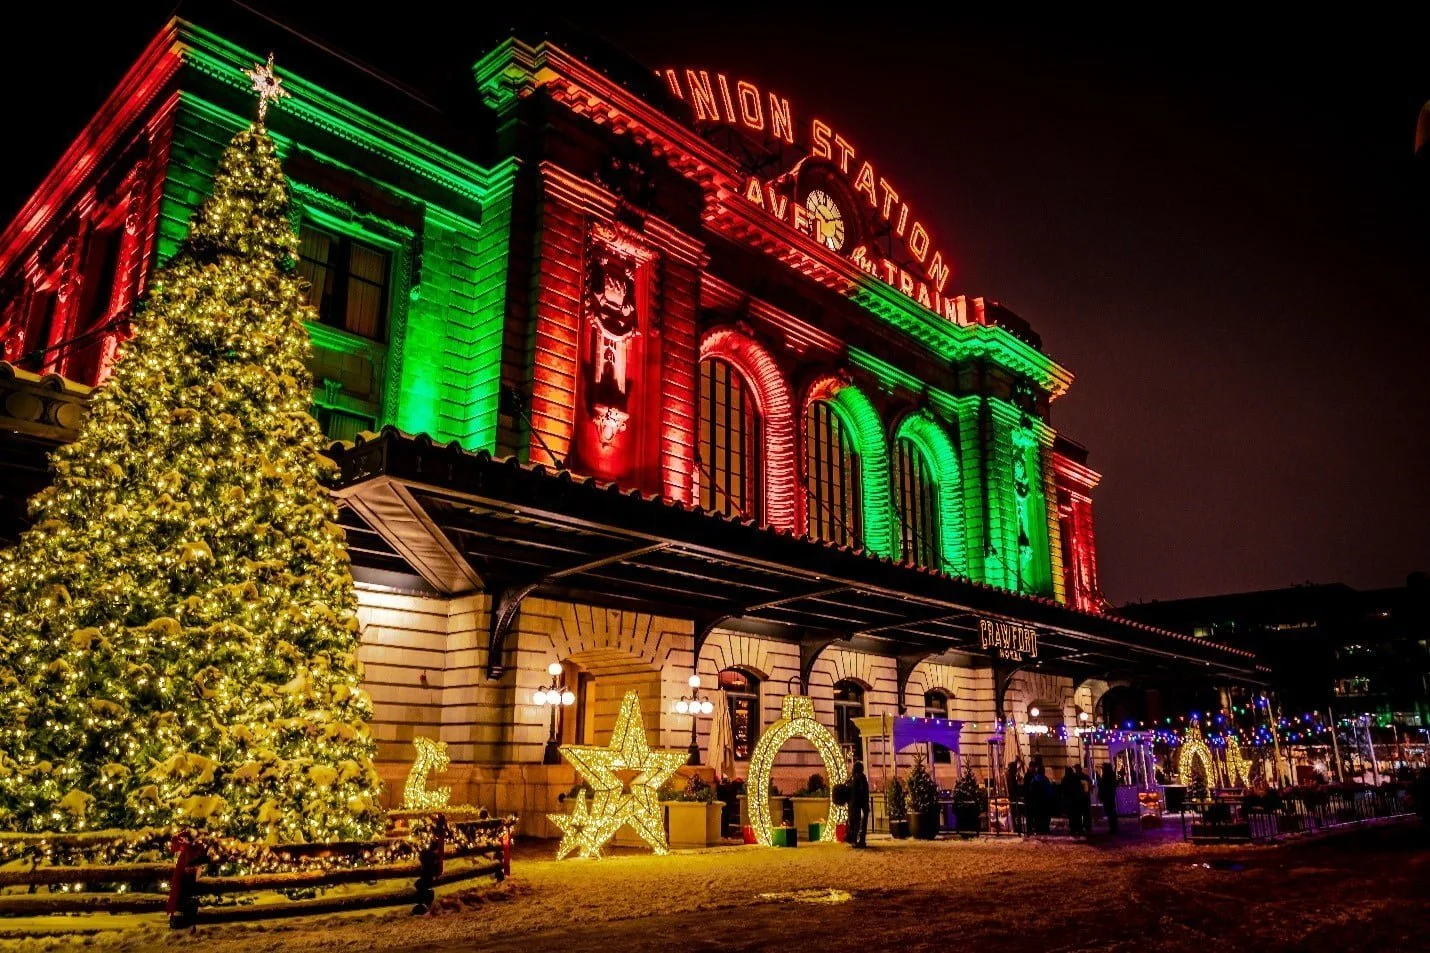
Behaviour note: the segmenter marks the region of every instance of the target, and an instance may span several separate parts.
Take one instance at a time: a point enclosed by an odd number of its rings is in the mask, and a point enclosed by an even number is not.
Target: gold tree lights
[[[321,485],[328,467],[321,434],[310,413],[309,339],[303,321],[317,318],[293,269],[297,253],[286,184],[272,139],[256,124],[236,134],[220,160],[211,197],[198,209],[176,258],[156,275],[109,382],[95,393],[77,440],[53,454],[54,482],[32,500],[33,528],[0,557],[0,824],[13,829],[51,831],[195,824],[222,834],[273,841],[368,838],[381,827],[368,698],[361,689],[355,595],[336,509]],[[272,80],[260,90],[264,104],[279,88]]]
[[[625,693],[608,746],[563,745],[559,751],[573,765],[592,792],[589,804],[584,789],[578,795],[571,813],[549,815],[549,819],[563,834],[557,853],[558,861],[577,851],[581,857],[599,857],[601,849],[623,825],[628,825],[659,855],[668,851],[659,798],[660,787],[686,762],[688,752],[651,749],[647,741],[637,692]]]

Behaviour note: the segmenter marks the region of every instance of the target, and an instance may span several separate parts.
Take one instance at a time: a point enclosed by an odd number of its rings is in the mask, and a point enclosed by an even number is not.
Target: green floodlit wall
[[[958,455],[944,427],[930,414],[914,413],[903,420],[895,436],[896,440],[903,438],[910,440],[927,463],[938,488],[941,568],[952,575],[968,576],[967,541],[964,529],[962,488],[962,476]]]
[[[859,456],[863,522],[862,543],[870,551],[880,556],[892,558],[897,556],[892,527],[889,490],[890,476],[889,452],[884,436],[883,426],[877,411],[864,393],[854,386],[842,386],[829,401],[854,439]]]
[[[424,198],[417,198],[379,181],[373,184],[412,200],[423,210],[420,232],[345,208],[338,202],[294,181],[295,205],[323,226],[370,240],[377,235],[392,252],[388,333],[384,356],[376,370],[383,382],[376,396],[376,426],[392,425],[411,433],[427,433],[439,442],[455,441],[469,449],[495,449],[497,435],[500,359],[509,245],[510,185],[515,165],[499,169],[485,183],[464,182],[468,194],[491,191],[485,226]],[[174,255],[195,209],[206,196],[226,141],[248,121],[185,92],[180,98],[161,201],[158,249],[160,264]],[[343,341],[349,335],[314,326],[315,346],[331,353],[358,354],[366,342]],[[275,132],[281,155],[288,157],[294,143]],[[380,152],[382,144],[374,140],[365,144]]]
[[[936,473],[939,486],[942,557],[945,571],[999,587],[1032,594],[1057,596],[1050,524],[1056,518],[1047,511],[1051,473],[1047,447],[1052,434],[1041,421],[1026,418],[1016,407],[999,399],[968,395],[955,397],[862,350],[850,348],[850,362],[872,374],[886,391],[901,390],[925,395],[930,413],[910,416],[902,422],[896,436],[912,436]],[[1029,493],[1021,498],[1014,485],[1014,458],[1021,453],[1029,478]],[[1020,525],[1028,537],[1027,549],[1019,546]]]

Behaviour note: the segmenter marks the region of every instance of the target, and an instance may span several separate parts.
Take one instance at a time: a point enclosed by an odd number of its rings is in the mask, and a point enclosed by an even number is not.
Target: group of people
[[[1025,773],[1020,758],[1011,763],[1007,770],[1007,780],[1014,830],[1019,833],[1046,834],[1050,832],[1052,817],[1060,813],[1067,818],[1069,833],[1075,835],[1090,833],[1092,829],[1092,804],[1094,795],[1102,803],[1111,834],[1117,833],[1116,794],[1118,779],[1111,765],[1105,763],[1096,782],[1080,765],[1067,767],[1056,785],[1049,777],[1041,756],[1034,754]]]

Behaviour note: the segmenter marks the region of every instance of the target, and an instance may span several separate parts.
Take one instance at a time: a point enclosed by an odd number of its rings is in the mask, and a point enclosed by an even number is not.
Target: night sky
[[[1054,426],[1091,449],[1091,463],[1106,475],[1095,506],[1103,588],[1116,603],[1336,580],[1362,586],[1400,585],[1408,571],[1430,568],[1430,422],[1426,394],[1430,339],[1430,162],[1417,167],[1412,152],[1416,114],[1430,96],[1424,22],[1304,24],[1148,24],[1141,34],[1115,23],[926,22],[871,6],[869,16],[780,15],[727,6],[674,4],[668,17],[590,10],[570,17],[651,66],[691,65],[738,74],[792,99],[798,129],[816,111],[842,131],[920,207],[936,241],[956,259],[950,290],[996,298],[1034,324],[1052,355],[1078,375],[1070,394],[1054,405]],[[8,220],[164,19],[170,4],[137,2],[81,19],[68,4],[39,8],[36,41],[7,51],[8,69],[32,95],[6,100],[20,147],[7,149],[0,205]],[[433,4],[409,0],[367,20],[355,4],[262,4],[305,32],[400,77],[421,82],[443,68],[459,79],[498,26],[487,4],[455,17]]]

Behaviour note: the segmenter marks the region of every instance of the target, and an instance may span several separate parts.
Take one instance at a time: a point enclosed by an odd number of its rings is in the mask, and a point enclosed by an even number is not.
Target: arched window
[[[940,537],[938,486],[928,462],[913,440],[901,436],[895,444],[894,489],[901,539],[901,552],[904,563],[929,568],[941,568],[939,545]]]
[[[830,403],[823,400],[811,401],[805,416],[805,479],[808,534],[816,538],[844,545],[856,546],[860,541],[860,494],[858,461],[851,435]]]
[[[760,734],[760,679],[740,669],[728,668],[719,672],[718,681],[719,688],[725,692],[730,716],[733,749],[736,760],[748,760]]]
[[[835,734],[841,744],[854,747],[856,757],[859,757],[860,732],[853,720],[865,715],[864,688],[859,683],[849,680],[841,680],[834,685]]]
[[[939,690],[932,690],[925,693],[924,699],[925,711],[925,717],[947,720],[949,716],[949,700],[947,694]],[[951,751],[943,745],[933,744],[933,762],[939,764],[946,764],[951,763]]]
[[[758,427],[759,423],[755,402],[741,374],[729,363],[720,359],[708,359],[700,362],[699,435],[698,455],[702,508],[723,514],[758,519],[759,477],[760,472]]]

